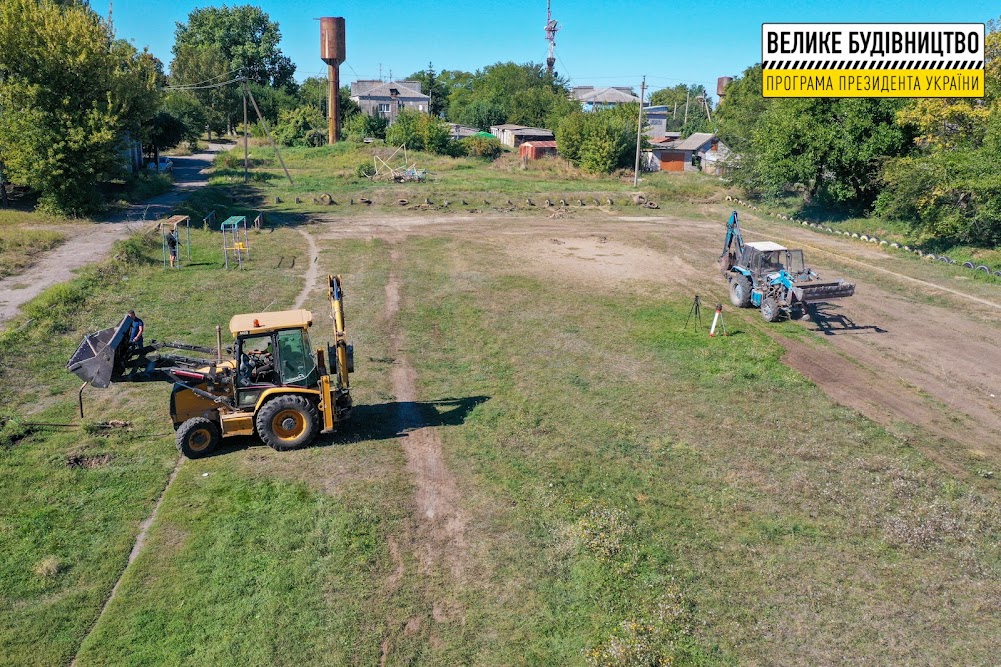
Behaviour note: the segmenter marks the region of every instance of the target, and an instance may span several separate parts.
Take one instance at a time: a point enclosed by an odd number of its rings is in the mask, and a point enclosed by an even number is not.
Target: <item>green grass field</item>
[[[66,233],[52,228],[54,226],[67,227],[67,221],[52,218],[43,214],[10,210],[0,210],[0,278],[18,274],[33,263],[39,254],[60,244],[66,239]],[[32,228],[45,225],[46,229]]]
[[[494,241],[436,235],[387,240],[319,240],[318,271],[344,274],[349,335],[356,346],[355,413],[339,432],[302,451],[278,454],[250,439],[237,440],[211,458],[183,462],[140,553],[103,616],[93,625],[176,461],[164,384],[134,384],[84,392],[89,429],[31,426],[38,422],[75,424],[77,379],[63,369],[83,333],[112,325],[131,306],[147,321],[147,337],[213,344],[214,327],[238,312],[289,307],[302,287],[303,263],[277,265],[278,257],[309,257],[298,230],[281,226],[252,235],[253,259],[243,271],[223,272],[217,234],[195,229],[192,263],[179,273],[160,269],[159,245],[134,238],[119,246],[116,259],[42,295],[1,337],[5,422],[0,436],[0,537],[0,616],[0,661],[7,664],[166,665],[476,664],[480,665],[985,664],[993,661],[1001,586],[996,544],[1001,518],[994,497],[942,473],[907,442],[842,407],[780,362],[781,351],[752,313],[734,313],[731,337],[712,339],[682,329],[691,297],[660,288],[595,292],[559,275],[545,281],[506,260]],[[453,533],[417,514],[414,496],[422,492],[401,446],[401,431],[423,425],[434,428],[461,504],[462,529]],[[418,403],[404,406],[394,391],[394,371],[405,357],[415,372]],[[242,210],[223,193],[248,196],[236,185],[192,200],[192,210]],[[316,315],[314,344],[330,334],[322,283],[306,302]],[[399,284],[400,311],[387,316],[387,283]],[[113,418],[130,423],[125,429],[101,430],[96,424]],[[802,336],[794,323],[783,323],[773,333]],[[293,209],[273,218],[293,222],[303,217]]]

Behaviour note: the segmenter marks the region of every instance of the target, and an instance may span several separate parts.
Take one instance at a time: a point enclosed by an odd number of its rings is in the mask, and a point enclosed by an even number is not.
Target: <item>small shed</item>
[[[529,141],[521,144],[519,148],[519,157],[534,160],[549,156],[555,156],[557,153],[557,141]]]
[[[500,140],[502,144],[515,148],[528,141],[547,141],[554,140],[555,136],[553,132],[547,129],[530,127],[513,124],[501,124],[503,125],[491,126],[490,132]]]

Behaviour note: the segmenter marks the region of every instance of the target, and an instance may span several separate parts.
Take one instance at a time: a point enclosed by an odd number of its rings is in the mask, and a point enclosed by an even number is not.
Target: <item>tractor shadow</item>
[[[804,324],[812,323],[816,326],[812,330],[830,336],[836,335],[853,334],[887,333],[888,331],[876,325],[860,325],[856,323],[846,314],[842,312],[840,307],[829,303],[817,303],[808,305],[809,320],[803,320]]]
[[[463,398],[447,398],[434,401],[413,402],[409,401],[396,401],[376,404],[355,406],[352,411],[351,419],[333,433],[319,438],[313,446],[322,446],[370,440],[382,440],[399,438],[416,429],[462,425],[471,411],[488,400],[490,396],[475,396]]]
[[[397,401],[367,405],[356,405],[352,411],[351,418],[335,428],[333,433],[321,434],[308,448],[316,448],[345,445],[366,441],[394,439],[404,436],[410,431],[421,428],[455,426],[462,425],[474,408],[490,399],[489,395],[462,398],[449,398],[433,401]],[[253,436],[240,436],[225,439],[206,458],[225,455],[252,448],[268,446]]]

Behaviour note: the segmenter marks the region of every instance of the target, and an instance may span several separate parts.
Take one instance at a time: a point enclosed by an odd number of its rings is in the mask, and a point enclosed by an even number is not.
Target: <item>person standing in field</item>
[[[132,318],[132,322],[129,333],[129,339],[131,351],[135,353],[142,354],[142,350],[144,346],[143,342],[144,324],[143,320],[136,315],[135,311],[130,309],[127,314]]]
[[[170,267],[173,269],[177,260],[178,246],[178,238],[176,229],[175,229],[167,233],[166,241],[169,253]]]

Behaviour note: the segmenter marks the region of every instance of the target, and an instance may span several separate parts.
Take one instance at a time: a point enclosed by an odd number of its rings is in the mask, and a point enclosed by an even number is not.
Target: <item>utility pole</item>
[[[429,98],[428,105],[428,114],[432,116],[433,89],[433,85],[434,81],[433,74],[434,73],[433,66],[431,62],[429,62],[428,74],[427,78],[428,82],[428,94]]]
[[[633,182],[634,188],[638,186],[638,175],[640,164],[640,158],[642,138],[643,110],[643,104],[645,96],[645,74],[641,86],[641,92],[639,109],[637,135],[634,172],[634,178]]]
[[[245,89],[245,93],[248,95],[268,139],[271,144],[278,159],[290,184],[294,186],[294,182],[282,158],[279,150],[271,135],[266,120],[262,115],[245,77],[242,81]]]
[[[686,102],[683,126],[687,125],[687,119],[689,106],[689,102],[690,90],[686,90]]]
[[[243,90],[243,116],[244,162],[244,181],[246,184],[249,180],[249,154],[248,131],[248,104],[246,90]]]

